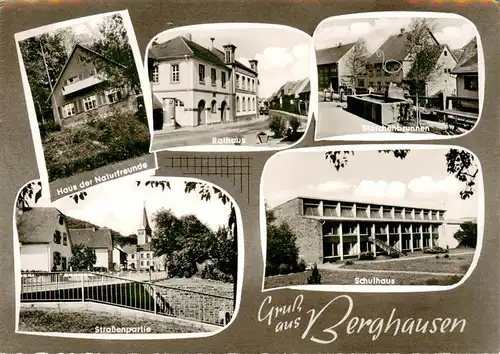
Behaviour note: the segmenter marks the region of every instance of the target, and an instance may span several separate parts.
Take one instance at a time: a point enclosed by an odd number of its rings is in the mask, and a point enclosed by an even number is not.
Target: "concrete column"
[[[371,237],[372,235],[375,239],[376,238],[375,233],[376,229],[375,231],[375,224],[372,224],[371,231]],[[376,246],[374,242],[372,244],[372,251],[374,254],[375,257],[376,255]]]
[[[420,239],[419,246],[420,244],[420,249],[423,249],[423,227],[424,226],[420,225]]]
[[[414,251],[413,242],[413,226],[414,225],[410,224],[410,251],[412,252]]]
[[[429,239],[429,247],[433,248],[433,239],[434,229],[433,225],[430,225],[429,228],[430,233],[428,234],[430,234]]]
[[[339,248],[340,260],[342,260],[344,259],[343,252],[343,236],[342,223],[339,223],[339,241],[340,239]]]
[[[387,244],[390,245],[390,229],[389,224],[386,224],[386,230]]]
[[[402,226],[400,222],[398,225],[399,242],[399,248],[401,252],[404,248],[402,237],[402,230],[401,232]]]
[[[360,225],[358,221],[357,226],[357,254],[359,255],[361,253],[360,240]]]

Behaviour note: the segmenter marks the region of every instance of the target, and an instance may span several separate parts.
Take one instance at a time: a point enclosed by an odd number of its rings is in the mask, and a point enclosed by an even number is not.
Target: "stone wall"
[[[319,220],[310,219],[302,216],[301,205],[300,199],[295,198],[278,206],[273,209],[276,217],[276,223],[285,222],[289,225],[297,237],[297,241],[296,243],[299,249],[299,257],[304,259],[308,263],[323,263],[322,234],[322,227]]]
[[[157,282],[156,292],[159,293],[166,302],[163,310],[167,313],[189,319],[205,322],[223,324],[228,322],[234,313],[233,302],[233,284],[196,278],[189,279],[181,278],[174,278],[168,280]],[[230,314],[227,318],[226,312]]]

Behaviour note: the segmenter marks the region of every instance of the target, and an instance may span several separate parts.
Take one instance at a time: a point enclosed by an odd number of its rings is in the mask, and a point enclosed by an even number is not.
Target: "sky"
[[[266,165],[263,178],[263,189],[265,202],[271,208],[298,196],[313,197],[395,204],[406,206],[443,208],[447,210],[446,218],[478,217],[478,194],[482,192],[481,177],[475,181],[479,189],[470,199],[462,200],[459,195],[462,185],[455,177],[447,173],[445,154],[448,149],[433,149],[431,150],[412,150],[404,160],[398,159],[392,155],[370,151],[356,151],[354,156],[349,156],[347,166],[337,171],[325,158],[325,151],[317,151],[286,153],[275,155]]]
[[[138,187],[135,181],[139,179],[136,174],[133,178],[123,178],[109,182],[100,184],[87,190],[88,196],[77,204],[71,199],[66,197],[53,202],[51,206],[57,208],[65,215],[95,224],[101,227],[107,227],[119,232],[123,235],[136,234],[141,221],[144,204],[147,211],[150,224],[154,232],[155,227],[151,217],[161,208],[170,209],[178,217],[190,214],[194,214],[203,222],[215,230],[220,226],[227,226],[227,222],[230,211],[229,205],[224,205],[216,198],[210,201],[201,201],[199,194],[194,191],[189,194],[184,193],[184,178],[166,178],[170,183],[171,189],[163,191],[159,188],[146,187],[142,185]],[[47,206],[47,194],[35,206]]]
[[[349,43],[354,42],[360,38],[365,39],[368,51],[373,54],[387,38],[391,35],[399,33],[401,28],[407,29],[412,18],[381,18],[377,19],[371,18],[364,19],[360,18],[348,20],[349,19],[337,19],[333,18],[322,23],[316,30],[314,37],[315,48],[320,49],[334,46],[339,43]],[[464,19],[448,18],[437,18],[435,21],[435,28],[433,33],[437,40],[442,44],[446,44],[452,49],[456,49],[460,48],[469,42],[477,33],[474,26]]]
[[[222,51],[223,45],[232,44],[236,46],[235,56],[237,60],[250,67],[248,60],[257,59],[258,63],[259,80],[260,84],[259,91],[259,96],[265,98],[269,97],[282,86],[285,82],[302,79],[310,76],[311,68],[311,61],[312,39],[306,34],[290,29],[277,27],[273,29],[265,28],[252,28],[208,29],[205,25],[188,31],[176,29],[169,30],[163,34],[159,35],[157,41],[161,43],[180,35],[191,34],[193,41],[205,47],[210,48],[210,38],[215,37],[214,45]]]

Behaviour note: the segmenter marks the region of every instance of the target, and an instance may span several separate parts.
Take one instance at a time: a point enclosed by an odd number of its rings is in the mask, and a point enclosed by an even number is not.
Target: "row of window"
[[[257,109],[257,105],[255,97],[250,98],[250,97],[245,98],[245,97],[240,98],[238,95],[236,98],[236,111],[239,112],[243,111],[243,112],[247,111],[249,112],[256,111]]]
[[[425,234],[431,233],[438,234],[438,227],[426,224],[420,224],[416,225],[401,225],[401,234],[418,234],[421,232]],[[358,230],[356,229],[359,227],[359,235],[370,235],[372,232],[372,225],[366,224],[361,224],[357,225],[353,223],[342,223],[342,235],[357,235]],[[395,235],[399,235],[399,229],[397,225],[391,224],[375,225],[375,235],[387,235],[387,233]],[[325,223],[323,226],[323,235],[328,236],[333,236],[340,235],[341,225],[334,223]]]
[[[180,68],[179,64],[170,64],[170,83],[180,83]],[[205,65],[199,64],[198,70],[199,76],[199,83],[205,86],[206,76]],[[152,71],[152,80],[154,84],[158,84],[160,82],[159,69],[158,65],[154,65]],[[210,77],[210,82],[211,86],[216,87],[217,85],[218,74],[216,68],[211,68]],[[226,89],[227,81],[227,73],[221,70],[220,76],[221,80],[221,87]]]
[[[65,247],[67,245],[68,239],[67,234],[64,232],[61,233],[59,230],[55,230],[54,234],[53,235],[53,239],[54,243],[58,244],[62,244],[61,243],[62,240],[62,243]]]
[[[65,79],[65,84],[68,85],[85,79],[89,77],[92,77],[97,75],[97,71],[95,68],[88,71],[82,72],[79,75],[71,77],[66,80]]]
[[[143,266],[147,265],[146,266],[154,265],[155,264],[151,261],[152,262],[148,261],[140,261],[140,265]],[[131,264],[131,266],[134,266],[134,264]]]
[[[303,207],[303,215],[310,216],[346,217],[371,218],[399,219],[422,220],[444,220],[444,212],[440,211],[431,211],[419,209],[382,207],[374,207],[358,206],[354,209],[352,205],[342,205],[338,208],[335,203],[323,203],[322,211],[318,202],[304,202]]]
[[[91,111],[97,109],[100,105],[107,104],[112,104],[118,102],[122,100],[122,93],[118,88],[113,90],[105,91],[103,96],[99,94],[94,94],[86,97],[82,99],[78,99],[72,102],[66,104],[62,106],[62,112],[63,118],[70,117],[82,112],[86,112]]]
[[[237,88],[254,92],[256,91],[255,84],[255,79],[252,79],[243,75],[237,74],[236,75],[236,88]]]
[[[140,258],[144,259],[145,258],[144,256],[145,254],[143,253],[142,252]],[[148,259],[150,258],[150,254],[148,253],[146,253],[146,257]],[[131,254],[131,259],[134,259],[135,257],[135,255],[133,254]]]

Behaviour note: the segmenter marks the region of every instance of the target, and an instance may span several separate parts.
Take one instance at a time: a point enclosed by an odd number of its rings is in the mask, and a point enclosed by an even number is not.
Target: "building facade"
[[[69,231],[74,245],[81,245],[93,249],[96,255],[96,261],[93,266],[95,269],[103,271],[110,271],[115,269],[114,263],[116,261],[113,259],[114,251],[113,242],[111,232],[111,230],[107,228],[98,228],[93,227],[91,228],[70,229]]]
[[[414,56],[410,51],[411,46],[410,41],[410,37],[412,33],[401,29],[399,34],[390,36],[367,60],[368,64],[366,74],[362,80],[365,87],[379,93],[384,93],[392,83],[400,86],[404,83],[408,83],[408,75],[415,61]],[[428,97],[435,96],[441,92],[446,96],[454,93],[456,83],[455,78],[451,73],[457,62],[451,50],[445,45],[441,45],[434,36],[431,31],[427,31],[428,35],[424,38],[431,54],[426,57],[429,78],[425,83],[418,85],[423,88],[422,94]]]
[[[73,49],[54,86],[50,97],[55,120],[64,126],[78,124],[84,122],[86,117],[93,115],[103,118],[116,113],[135,112],[137,107],[136,94],[128,87],[109,87],[105,73],[99,71],[94,62],[99,61],[107,61],[109,65],[116,66],[117,70],[123,69],[122,65],[114,62],[89,49],[77,44]]]
[[[444,232],[445,216],[445,210],[392,205],[386,205],[334,200],[297,197],[278,206],[273,209],[278,222],[285,221],[297,236],[300,257],[309,263],[320,263],[357,257],[363,252],[372,252],[376,254],[383,254],[393,252],[412,252],[439,245],[440,234]]]
[[[456,75],[456,93],[457,97],[462,99],[460,102],[461,107],[455,107],[458,108],[464,108],[473,112],[478,113],[479,111],[479,87],[478,64],[478,60],[477,39],[475,38],[462,48],[462,54],[456,67],[452,70],[452,74]]]
[[[124,252],[127,254],[127,268],[130,270],[140,270],[144,271],[155,270],[164,270],[165,268],[164,257],[155,257],[151,244],[153,235],[152,234],[152,229],[150,226],[146,209],[144,206],[140,222],[137,231],[137,245],[128,245],[123,247]]]
[[[349,53],[354,47],[355,43],[349,43],[345,44],[339,43],[336,46],[328,48],[317,50],[316,55],[318,75],[318,87],[319,91],[329,90],[331,91],[338,92],[340,87],[344,85],[350,81],[350,72],[347,63]]]
[[[21,270],[26,271],[60,271],[69,269],[68,263],[71,256],[71,247],[72,243],[69,230],[64,216],[60,211],[55,208],[43,207],[37,207],[22,213],[16,220],[20,251]]]
[[[148,66],[154,101],[160,102],[163,119],[163,127],[189,127],[209,124],[230,122],[258,117],[258,90],[259,84],[256,60],[250,60],[250,68],[235,59],[236,46],[230,44],[223,46],[223,50],[217,49],[214,45],[215,38],[211,38],[212,44],[210,48],[206,48],[192,41],[190,35],[176,37],[161,44],[153,43],[148,53]]]

